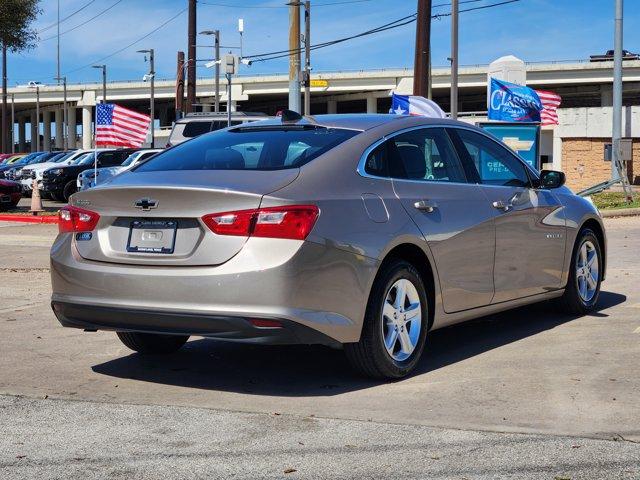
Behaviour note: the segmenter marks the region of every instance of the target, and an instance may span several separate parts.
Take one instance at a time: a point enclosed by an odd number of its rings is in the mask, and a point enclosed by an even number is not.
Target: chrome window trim
[[[424,179],[426,180],[421,180],[403,179],[390,177],[383,177],[367,173],[365,170],[366,159],[373,150],[386,141],[397,136],[411,131],[432,128],[446,128],[448,124],[431,124],[427,125],[424,125],[409,127],[396,131],[383,137],[367,147],[361,156],[356,170],[359,175],[364,178],[380,180],[402,182],[425,184],[424,183],[446,184],[455,185],[480,185],[472,182],[449,182]],[[452,145],[456,154],[455,147]]]

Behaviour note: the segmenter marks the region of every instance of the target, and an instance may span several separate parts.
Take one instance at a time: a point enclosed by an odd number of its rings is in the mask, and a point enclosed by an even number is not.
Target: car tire
[[[51,200],[56,201],[61,201],[60,198],[60,197],[57,193],[51,192],[48,193],[48,194],[51,199]]]
[[[145,354],[165,354],[172,353],[180,349],[188,340],[189,336],[156,334],[136,332],[117,332],[117,335],[123,344],[134,351]]]
[[[584,228],[579,233],[574,246],[567,284],[564,294],[560,299],[561,308],[567,313],[573,315],[583,315],[594,310],[598,301],[601,283],[602,261],[601,244],[592,229]],[[587,265],[586,270],[584,264],[586,259]],[[590,276],[591,281],[587,281]]]
[[[393,260],[383,265],[374,283],[368,303],[359,342],[345,344],[344,349],[349,362],[356,371],[366,376],[381,379],[397,379],[408,375],[415,367],[423,353],[428,327],[428,303],[425,287],[419,273],[414,266],[404,260]],[[398,302],[398,292],[401,287],[405,293],[404,301]],[[404,318],[412,314],[417,316],[405,322]],[[416,308],[415,301],[420,301]],[[413,346],[412,350],[406,346]]]
[[[62,196],[65,202],[68,202],[71,195],[77,192],[77,185],[75,180],[68,182],[64,187]]]

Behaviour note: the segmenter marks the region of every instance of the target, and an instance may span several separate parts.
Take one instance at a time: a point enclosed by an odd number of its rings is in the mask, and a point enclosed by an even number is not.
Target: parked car
[[[78,175],[77,182],[77,190],[80,191],[91,188],[97,184],[101,184],[110,178],[131,168],[157,153],[162,151],[162,149],[143,149],[132,153],[120,166],[110,167],[105,167],[97,169],[97,183],[94,170],[90,169],[82,172]]]
[[[187,114],[184,118],[177,120],[174,124],[168,140],[167,148],[173,146],[200,135],[221,129],[227,128],[228,124],[227,113],[221,113],[199,112]],[[233,112],[231,118],[231,125],[234,126],[250,122],[264,120],[269,117],[263,113],[239,112]]]
[[[373,377],[400,378],[414,370],[433,329],[543,300],[558,299],[562,307],[576,316],[595,310],[606,266],[606,239],[603,223],[594,205],[565,188],[563,172],[533,170],[509,148],[479,128],[457,121],[393,115],[321,115],[309,120],[287,111],[281,118],[207,134],[161,153],[101,186],[73,195],[71,204],[60,211],[60,232],[51,249],[52,307],[63,326],[95,330],[115,330],[125,346],[142,353],[176,352],[192,335],[257,343],[319,343],[343,348],[356,370]]]
[[[5,178],[15,181],[20,181],[22,173],[22,170],[25,166],[39,164],[46,162],[57,157],[62,154],[59,152],[42,152],[32,158],[26,163],[21,165],[17,165],[5,171]]]
[[[22,154],[12,154],[5,158],[0,164],[0,166],[4,166],[9,165],[19,160],[25,156],[27,155],[25,154],[20,153]]]
[[[17,182],[15,182],[3,179],[0,179],[0,211],[3,211],[15,208],[17,205],[21,197],[21,185]]]
[[[6,172],[17,167],[21,167],[25,165],[32,160],[36,158],[46,152],[33,152],[20,158],[9,164],[0,165],[0,178],[6,178]]]
[[[128,149],[105,149],[97,152],[97,157],[93,151],[87,153],[78,159],[75,164],[51,168],[43,172],[42,183],[42,191],[53,199],[68,201],[70,196],[77,191],[77,176],[82,172],[94,167],[94,159],[97,158],[97,163],[98,167],[113,166],[121,165],[122,163],[135,149],[126,148]]]
[[[75,163],[79,157],[94,150],[70,150],[72,151],[62,152],[59,156],[49,159],[49,161],[33,165],[28,165],[22,168],[21,182],[23,186],[23,194],[28,196],[31,194],[33,177],[35,177],[39,187],[41,190],[42,182],[42,173],[50,168],[57,166],[70,165]]]

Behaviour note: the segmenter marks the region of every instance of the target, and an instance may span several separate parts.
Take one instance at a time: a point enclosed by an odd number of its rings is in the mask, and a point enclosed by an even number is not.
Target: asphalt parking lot
[[[598,312],[579,319],[558,314],[550,303],[527,307],[432,333],[428,352],[415,375],[399,382],[383,384],[364,380],[351,373],[341,352],[320,347],[256,347],[193,338],[179,353],[164,357],[144,357],[127,350],[111,332],[88,333],[60,327],[49,308],[48,249],[55,235],[56,226],[0,223],[0,431],[0,478],[222,478],[547,478],[640,478],[640,254],[640,216],[605,220],[609,238],[609,266]]]

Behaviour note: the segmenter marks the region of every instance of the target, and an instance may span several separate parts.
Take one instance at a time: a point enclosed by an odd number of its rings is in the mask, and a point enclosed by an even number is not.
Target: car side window
[[[365,172],[370,175],[380,177],[388,177],[387,162],[387,142],[383,142],[371,151],[368,155],[365,162],[364,167]]]
[[[119,155],[115,152],[103,152],[99,157],[99,161],[100,165],[105,166],[110,166],[119,165],[118,160],[120,159],[120,155]]]
[[[429,181],[466,183],[467,181],[463,168],[445,131],[441,128],[425,128],[408,131],[392,137],[388,142],[388,164],[389,174],[392,178]]]
[[[530,182],[525,167],[519,159],[499,144],[484,135],[465,129],[452,129],[459,138],[458,147],[463,150],[460,155],[464,158],[468,154],[467,159],[472,163],[478,174],[482,184],[502,186],[523,187],[529,186]]]

